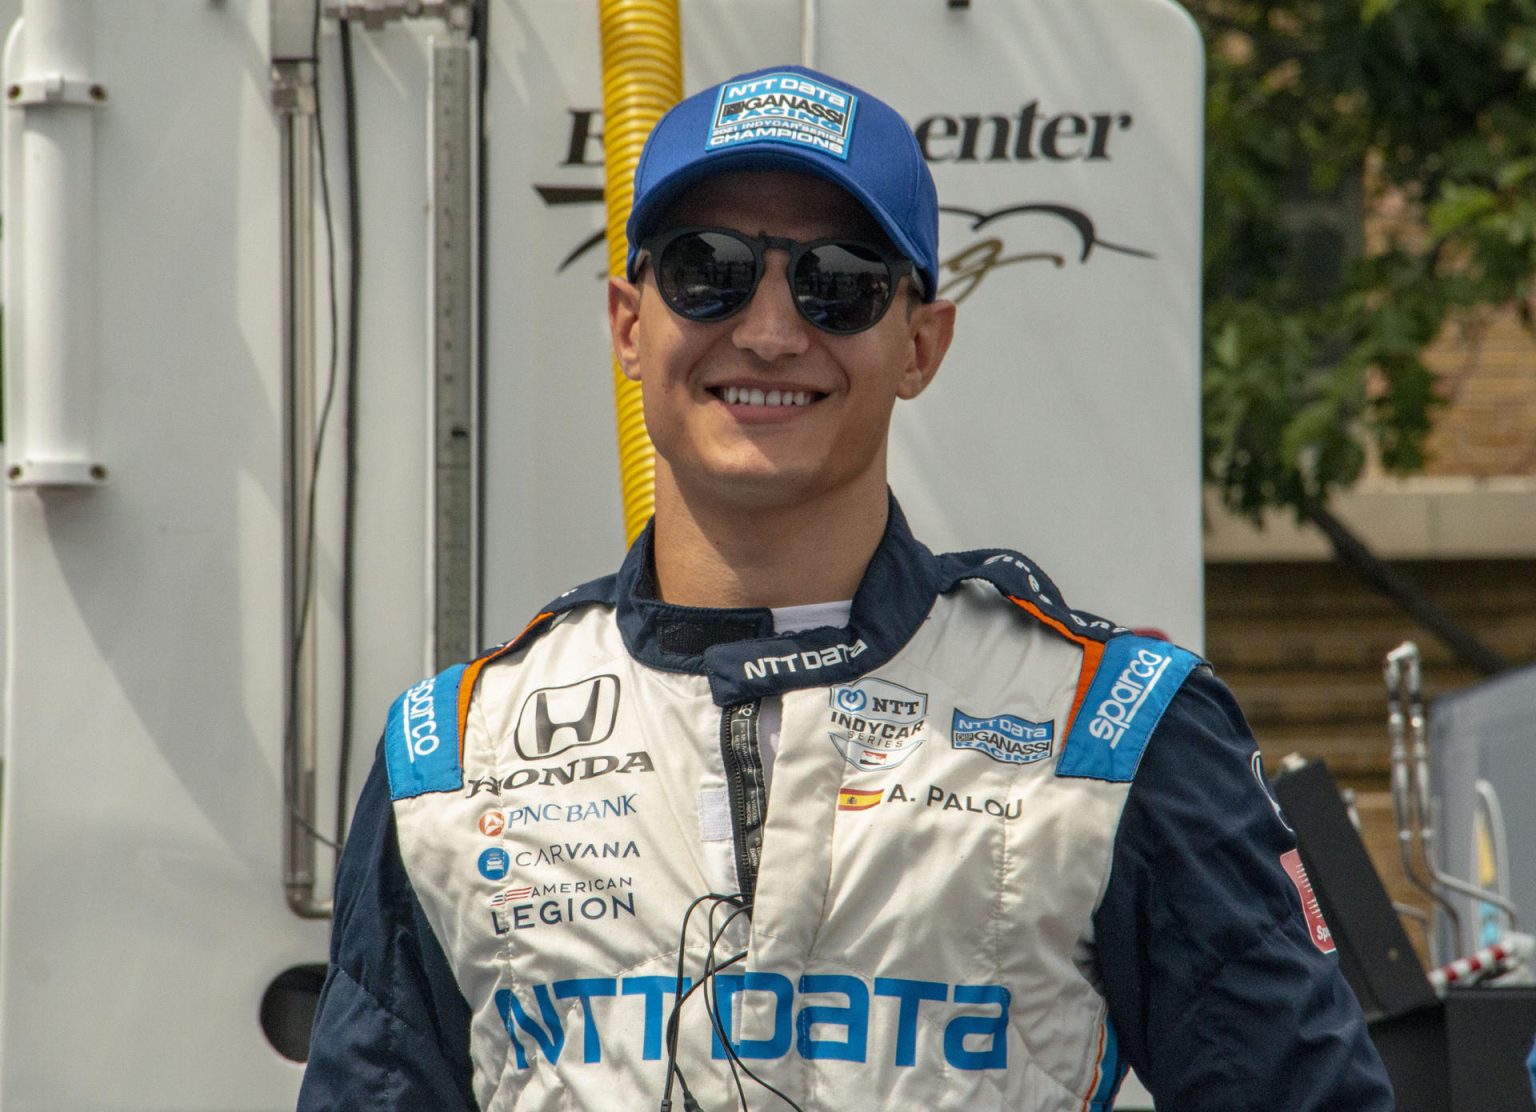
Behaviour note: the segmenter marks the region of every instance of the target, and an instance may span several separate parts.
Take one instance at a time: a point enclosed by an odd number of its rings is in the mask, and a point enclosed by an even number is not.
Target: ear
[[[953,339],[956,308],[954,301],[936,300],[930,303],[920,303],[913,309],[909,322],[909,333],[911,341],[911,360],[903,373],[896,392],[898,397],[908,400],[915,398],[925,390],[936,374]]]
[[[608,286],[608,318],[614,355],[625,377],[633,381],[639,381],[639,352],[638,347],[641,291],[636,285],[623,278],[610,276]]]

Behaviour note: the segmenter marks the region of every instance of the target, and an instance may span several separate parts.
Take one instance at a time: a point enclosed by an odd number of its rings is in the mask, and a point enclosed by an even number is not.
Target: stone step
[[[1221,672],[1308,668],[1361,670],[1380,676],[1386,653],[1408,639],[1418,644],[1427,681],[1445,674],[1444,687],[1460,686],[1481,677],[1458,664],[1450,650],[1435,636],[1403,615],[1360,615],[1345,621],[1326,621],[1313,616],[1293,615],[1236,620],[1207,614],[1206,655]],[[1513,664],[1536,658],[1536,612],[1489,615],[1468,626],[1470,632]]]
[[[1359,573],[1336,564],[1313,562],[1279,562],[1259,564],[1206,564],[1207,619],[1273,617],[1310,614],[1331,619],[1359,615],[1399,615],[1403,612],[1393,600],[1375,590]],[[1390,565],[1453,617],[1466,622],[1479,615],[1536,612],[1536,560],[1403,562]]]
[[[1328,672],[1303,669],[1276,670],[1261,672],[1219,672],[1237,697],[1251,723],[1256,726],[1311,724],[1347,725],[1386,722],[1386,687],[1379,676],[1367,671]],[[1443,685],[1427,682],[1425,686],[1426,701],[1461,684]]]
[[[1293,753],[1307,759],[1323,759],[1339,783],[1362,790],[1386,789],[1389,785],[1389,744],[1384,725],[1380,727],[1368,726],[1319,727],[1315,726],[1260,727],[1255,729],[1255,738],[1264,754],[1266,765],[1273,771],[1284,757]]]

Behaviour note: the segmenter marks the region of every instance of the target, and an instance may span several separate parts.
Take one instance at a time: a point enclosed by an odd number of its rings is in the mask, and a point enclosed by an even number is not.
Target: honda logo
[[[523,704],[515,732],[515,742],[518,753],[525,759],[534,760],[551,757],[573,747],[600,743],[611,735],[616,719],[620,685],[617,676],[607,674],[561,687],[541,689],[530,694]]]

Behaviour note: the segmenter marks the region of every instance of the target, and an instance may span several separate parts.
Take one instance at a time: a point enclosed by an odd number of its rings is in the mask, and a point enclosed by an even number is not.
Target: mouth
[[[768,408],[792,408],[808,406],[826,396],[823,392],[810,390],[746,387],[728,385],[709,389],[710,393],[727,405]]]

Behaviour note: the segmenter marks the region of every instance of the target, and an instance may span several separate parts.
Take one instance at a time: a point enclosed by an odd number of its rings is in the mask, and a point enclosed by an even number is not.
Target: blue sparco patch
[[[1054,722],[1036,722],[1019,716],[1004,714],[986,717],[972,715],[957,708],[952,717],[951,739],[953,748],[978,751],[1001,763],[1027,764],[1048,758],[1053,752]]]
[[[1064,745],[1062,757],[1057,766],[1057,775],[1130,783],[1153,730],[1189,672],[1200,662],[1196,656],[1167,642],[1151,638],[1124,636],[1106,642],[1102,660]]]
[[[386,723],[384,746],[391,796],[395,801],[431,792],[455,790],[462,786],[458,708],[459,688],[467,666],[458,664],[415,685],[397,699],[391,708]]]
[[[850,92],[796,73],[772,73],[724,85],[720,92],[706,145],[706,151],[754,143],[775,143],[798,147],[808,147],[846,161],[858,98]]]

